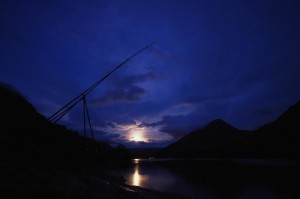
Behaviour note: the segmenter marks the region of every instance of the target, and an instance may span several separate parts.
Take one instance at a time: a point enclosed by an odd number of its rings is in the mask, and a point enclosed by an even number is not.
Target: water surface
[[[300,198],[298,191],[298,182],[300,178],[299,160],[251,160],[247,159],[243,160],[171,160],[157,161],[141,160],[135,159],[130,166],[114,169],[112,173],[125,178],[127,184],[161,191],[178,193],[183,194],[195,199],[225,199],[229,198],[240,199],[296,199]]]

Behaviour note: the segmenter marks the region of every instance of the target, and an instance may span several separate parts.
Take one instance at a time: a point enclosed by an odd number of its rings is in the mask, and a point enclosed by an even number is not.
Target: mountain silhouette
[[[235,128],[222,120],[214,120],[204,127],[198,130],[194,131],[180,139],[176,142],[157,152],[154,156],[157,158],[300,158],[300,102],[299,102],[291,107],[276,120],[253,131],[246,131]]]
[[[194,158],[204,156],[206,156],[211,153],[211,150],[221,148],[225,149],[238,142],[249,137],[247,131],[243,131],[235,128],[224,121],[220,119],[218,119],[209,123],[204,127],[198,130],[194,131],[180,139],[176,142],[170,145],[158,152],[155,156],[157,157],[180,158],[184,157],[185,158],[189,157]]]

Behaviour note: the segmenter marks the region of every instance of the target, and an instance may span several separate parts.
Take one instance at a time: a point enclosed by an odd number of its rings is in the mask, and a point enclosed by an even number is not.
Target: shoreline
[[[167,198],[174,199],[189,199],[189,197],[178,194],[157,191],[126,184],[121,178],[117,178],[106,173],[103,176],[90,174],[88,177],[82,174],[68,171],[49,168],[44,165],[16,164],[14,165],[7,162],[1,162],[0,167],[3,174],[0,183],[0,191],[1,196],[6,196],[6,198],[30,198],[61,199],[75,198],[78,199],[100,199],[98,198],[109,199],[163,199]]]

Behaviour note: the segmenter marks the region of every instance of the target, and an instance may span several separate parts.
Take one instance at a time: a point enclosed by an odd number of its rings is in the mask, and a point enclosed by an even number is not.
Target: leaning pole
[[[77,96],[71,100],[61,108],[49,117],[48,120],[49,121],[53,123],[55,123],[58,121],[66,114],[77,104],[81,101],[83,101],[83,102],[86,107],[86,102],[85,100],[87,95],[92,91],[107,78],[113,73],[117,70],[123,66],[132,59],[146,49],[153,45],[153,43],[152,43],[140,49],[134,53],[118,65],[111,71],[94,83],[85,90],[82,92]]]
[[[88,198],[89,192],[89,183],[88,160],[88,143],[87,130],[87,126],[90,126],[89,127],[93,142],[95,143],[94,134],[93,132],[91,123],[87,104],[86,100],[86,96],[92,91],[107,78],[114,72],[120,68],[128,62],[133,58],[151,46],[153,44],[151,44],[142,48],[134,53],[118,65],[111,71],[97,81],[77,96],[71,100],[61,108],[49,117],[48,119],[51,123],[55,123],[58,121],[66,114],[77,104],[81,101],[82,101],[83,105],[83,117],[84,121],[83,124],[84,128],[84,132],[83,132],[86,139],[85,143],[86,161],[85,159],[86,165],[86,182],[87,186],[86,193],[86,198]],[[96,147],[96,151],[98,151],[97,146]]]

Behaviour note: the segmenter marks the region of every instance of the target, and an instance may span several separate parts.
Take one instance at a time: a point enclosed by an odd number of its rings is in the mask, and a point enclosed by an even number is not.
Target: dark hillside
[[[117,155],[112,147],[105,143],[101,142],[94,143],[92,140],[79,136],[77,132],[69,130],[62,126],[49,123],[44,117],[37,113],[33,106],[26,101],[21,95],[2,86],[0,89],[0,104],[1,116],[0,120],[1,134],[1,156],[12,160],[17,159],[22,159],[25,161],[43,163],[47,163],[47,165],[63,167],[70,169],[80,170],[84,165],[86,155],[85,150],[87,141],[89,151],[88,155],[90,159],[90,162],[96,162],[100,165],[93,165],[96,167],[100,166],[107,160],[113,160]]]
[[[109,165],[116,161],[127,160],[130,158],[127,149],[122,147],[113,148],[109,145],[103,142],[94,142],[89,139],[87,140],[76,132],[69,130],[62,126],[49,123],[43,116],[36,112],[33,106],[29,103],[19,94],[13,90],[1,85],[0,90],[0,166],[1,173],[0,184],[0,196],[6,198],[85,198],[88,189],[89,198],[117,198],[121,196],[129,198],[137,197],[124,191],[119,186],[121,179],[111,180],[111,182],[116,181],[117,185],[113,187],[102,177],[107,175],[102,171]],[[87,176],[89,182],[94,184],[95,188],[87,187]],[[86,153],[86,143],[88,147],[88,153]],[[101,177],[96,180],[96,176]]]
[[[227,150],[218,151],[219,155],[225,155],[229,146],[241,141],[248,138],[249,136],[248,132],[239,130],[231,126],[223,120],[218,119],[211,122],[203,128],[190,133],[182,138],[176,142],[170,145],[158,152],[155,156],[158,157],[181,158],[189,158],[206,157],[210,157],[216,155],[211,151],[220,148],[224,148]]]
[[[256,150],[267,155],[275,157],[294,158],[300,158],[300,101],[293,105],[277,119],[270,123],[263,126],[255,131],[256,136],[253,140],[253,145],[256,146]]]
[[[162,158],[233,158],[300,158],[300,102],[298,102],[279,117],[278,119],[271,123],[265,125],[254,131],[244,131],[236,129],[225,122],[221,120],[217,120],[213,121],[203,128],[195,131],[185,136],[179,140],[156,153],[155,157]]]

